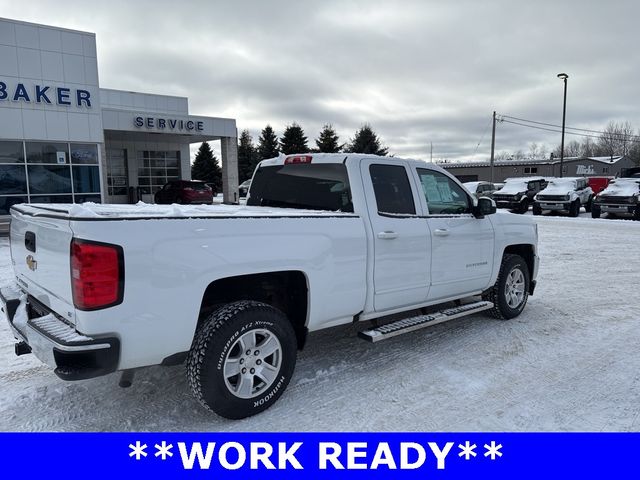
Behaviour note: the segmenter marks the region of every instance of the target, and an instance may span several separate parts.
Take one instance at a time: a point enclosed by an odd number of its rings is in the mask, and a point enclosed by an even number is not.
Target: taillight
[[[290,156],[285,158],[285,160],[284,164],[304,164],[311,163],[313,157],[310,155],[298,155],[296,156]]]
[[[75,307],[81,310],[93,310],[105,308],[122,303],[124,290],[124,259],[122,247],[116,245],[77,239],[73,239],[71,243],[71,276],[73,300]]]

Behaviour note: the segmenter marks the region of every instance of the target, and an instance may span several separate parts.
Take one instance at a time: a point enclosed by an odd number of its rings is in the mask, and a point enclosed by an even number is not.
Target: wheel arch
[[[504,250],[501,259],[507,254],[511,254],[518,255],[524,259],[526,264],[528,268],[530,277],[534,276],[535,262],[535,250],[533,244],[515,244],[506,246]]]
[[[242,275],[223,278],[215,280],[208,285],[203,293],[199,313],[197,330],[210,314],[221,306],[233,302],[244,300],[253,300],[270,305],[284,313],[291,323],[296,334],[298,348],[303,349],[308,332],[307,326],[309,305],[309,290],[308,279],[304,271],[286,270]]]

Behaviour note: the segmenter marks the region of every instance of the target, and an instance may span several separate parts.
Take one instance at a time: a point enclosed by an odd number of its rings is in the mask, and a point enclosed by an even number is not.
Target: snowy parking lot
[[[343,327],[312,334],[299,359],[291,384],[276,406],[257,416],[240,421],[227,421],[205,411],[190,395],[183,366],[147,368],[138,372],[131,388],[118,388],[118,374],[75,383],[63,382],[31,355],[15,357],[12,335],[3,318],[0,324],[0,430],[98,430],[287,431],[291,430],[510,431],[531,430],[640,431],[640,254],[640,222],[621,220],[592,220],[584,214],[580,218],[538,217],[541,261],[537,291],[520,317],[504,323],[481,313],[371,345],[357,338],[353,327]],[[12,278],[7,237],[0,237],[0,283],[5,286]]]

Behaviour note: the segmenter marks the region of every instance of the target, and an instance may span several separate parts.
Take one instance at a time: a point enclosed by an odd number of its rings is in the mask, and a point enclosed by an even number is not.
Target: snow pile
[[[640,180],[619,178],[610,182],[607,188],[600,193],[599,196],[610,196],[629,197],[640,194]]]
[[[551,180],[546,188],[539,193],[545,195],[551,194],[556,195],[564,195],[576,189],[577,187],[577,180],[570,178],[564,178],[560,179],[555,179]]]
[[[504,186],[496,193],[503,194],[510,194],[512,195],[525,192],[528,190],[528,182],[524,181],[512,180],[507,180]]]

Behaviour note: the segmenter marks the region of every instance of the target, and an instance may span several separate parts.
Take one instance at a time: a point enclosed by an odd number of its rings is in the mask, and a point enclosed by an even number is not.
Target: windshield
[[[349,212],[353,212],[348,177],[345,165],[341,164],[328,164],[295,164],[261,167],[256,171],[251,184],[250,196],[246,203],[250,206],[264,206],[290,208]]]

